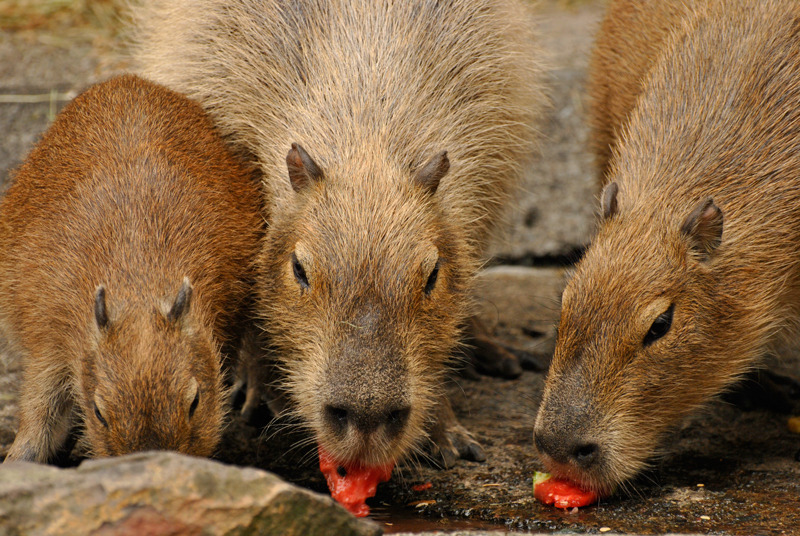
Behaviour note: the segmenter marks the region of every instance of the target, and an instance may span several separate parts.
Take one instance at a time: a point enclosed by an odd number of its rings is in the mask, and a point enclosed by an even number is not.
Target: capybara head
[[[161,304],[154,304],[150,310],[127,309],[122,299],[115,300],[114,289],[106,289],[102,285],[96,290],[93,319],[96,329],[96,346],[84,362],[82,403],[87,446],[93,456],[110,456],[145,450],[172,450],[198,456],[210,456],[218,442],[224,413],[222,378],[219,363],[218,351],[209,334],[204,332],[192,311],[192,285],[185,279],[177,295]]]
[[[296,143],[287,156],[288,174],[295,194],[290,206],[275,211],[270,238],[261,259],[265,276],[263,305],[267,332],[281,357],[297,416],[311,429],[320,445],[340,462],[381,465],[397,459],[422,438],[444,371],[444,363],[457,343],[466,308],[471,265],[463,256],[460,235],[453,231],[437,202],[436,189],[450,167],[446,152],[437,153],[413,169],[387,169],[381,158],[353,157],[343,164],[322,167]],[[375,191],[374,174],[380,174],[380,192]]]
[[[598,234],[564,289],[557,344],[535,426],[535,442],[545,464],[555,473],[605,494],[643,469],[664,434],[687,414],[725,386],[747,365],[725,362],[728,349],[739,342],[718,335],[732,332],[732,305],[717,284],[710,268],[723,242],[723,212],[710,198],[700,199],[694,205],[654,210],[643,203],[617,211],[623,195],[615,182],[606,187],[602,200],[604,221]]]

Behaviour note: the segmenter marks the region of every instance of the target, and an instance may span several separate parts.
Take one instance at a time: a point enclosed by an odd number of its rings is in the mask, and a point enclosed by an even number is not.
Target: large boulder
[[[203,535],[293,535],[328,534],[362,536],[381,534],[381,529],[374,523],[354,518],[330,498],[289,484],[273,474],[250,468],[238,468],[210,460],[166,452],[149,452],[85,462],[73,470],[19,462],[4,464],[0,470],[0,535],[70,535],[90,534],[96,536]]]

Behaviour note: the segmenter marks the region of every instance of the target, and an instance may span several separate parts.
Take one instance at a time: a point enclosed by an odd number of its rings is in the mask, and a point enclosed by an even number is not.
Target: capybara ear
[[[93,407],[95,416],[100,423],[106,428],[108,428],[108,422],[105,417],[108,413],[103,400],[96,391],[95,393]]]
[[[184,277],[182,285],[170,310],[166,318],[171,322],[175,322],[183,316],[189,308],[193,289],[188,278],[189,277]]]
[[[601,195],[601,206],[603,218],[604,220],[608,220],[616,214],[618,209],[617,200],[617,196],[619,188],[616,182],[611,182],[605,186]]]
[[[295,192],[299,192],[306,187],[312,182],[324,179],[324,175],[321,169],[316,163],[300,145],[296,143],[292,143],[291,148],[286,158],[289,176],[291,184]]]
[[[97,325],[100,330],[106,330],[109,322],[107,310],[106,306],[105,287],[101,285],[96,288],[94,307],[94,312]]]
[[[688,216],[681,227],[681,231],[689,240],[691,249],[700,255],[706,261],[713,251],[720,245],[723,231],[723,214],[710,197],[702,201],[697,206]]]
[[[199,384],[195,377],[192,377],[184,393],[184,398],[185,402],[188,406],[188,410],[189,418],[191,418],[195,412],[199,403]]]
[[[435,193],[438,187],[441,178],[445,176],[449,169],[450,165],[447,155],[447,151],[442,151],[431,158],[422,168],[418,170],[414,177],[415,182],[424,188],[431,194]]]

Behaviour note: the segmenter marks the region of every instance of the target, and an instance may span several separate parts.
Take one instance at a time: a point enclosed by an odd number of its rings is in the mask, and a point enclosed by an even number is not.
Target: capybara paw
[[[460,425],[456,425],[447,432],[452,444],[457,451],[460,458],[471,461],[482,462],[486,460],[486,456],[483,448],[465,428]]]
[[[455,465],[459,457],[458,451],[448,439],[437,441],[431,441],[429,459],[432,465],[444,469],[449,469]]]
[[[484,343],[481,348],[475,350],[472,354],[472,359],[476,370],[485,375],[509,379],[513,379],[519,377],[522,373],[522,368],[519,359],[513,354],[504,348],[494,343]]]
[[[477,442],[467,430],[460,426],[447,431],[437,439],[431,438],[430,443],[430,459],[433,465],[446,469],[453,467],[459,459],[481,462],[486,460],[486,456],[482,446]]]
[[[454,466],[459,459],[482,462],[487,458],[482,447],[467,429],[460,425],[457,420],[444,417],[440,426],[433,430],[429,439],[429,445],[430,459],[433,464],[445,469]]]
[[[550,361],[549,355],[541,353],[530,352],[525,350],[515,350],[512,351],[517,355],[520,364],[523,369],[538,372],[544,372],[548,369]]]
[[[36,462],[39,458],[37,450],[28,444],[21,444],[15,441],[10,448],[4,462],[18,461],[29,462]]]

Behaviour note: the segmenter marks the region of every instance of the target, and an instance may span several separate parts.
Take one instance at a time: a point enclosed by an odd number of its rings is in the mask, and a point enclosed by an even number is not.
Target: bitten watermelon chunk
[[[558,508],[563,508],[582,507],[590,505],[597,501],[598,497],[595,492],[588,490],[584,490],[567,480],[554,478],[549,473],[535,472],[533,482],[533,490],[535,499],[544,504],[550,505],[551,504]]]
[[[378,484],[389,480],[395,463],[374,467],[365,467],[359,464],[342,465],[337,463],[323,448],[319,447],[320,468],[326,478],[329,489],[333,498],[357,517],[366,517],[370,511],[364,500],[375,495]]]

